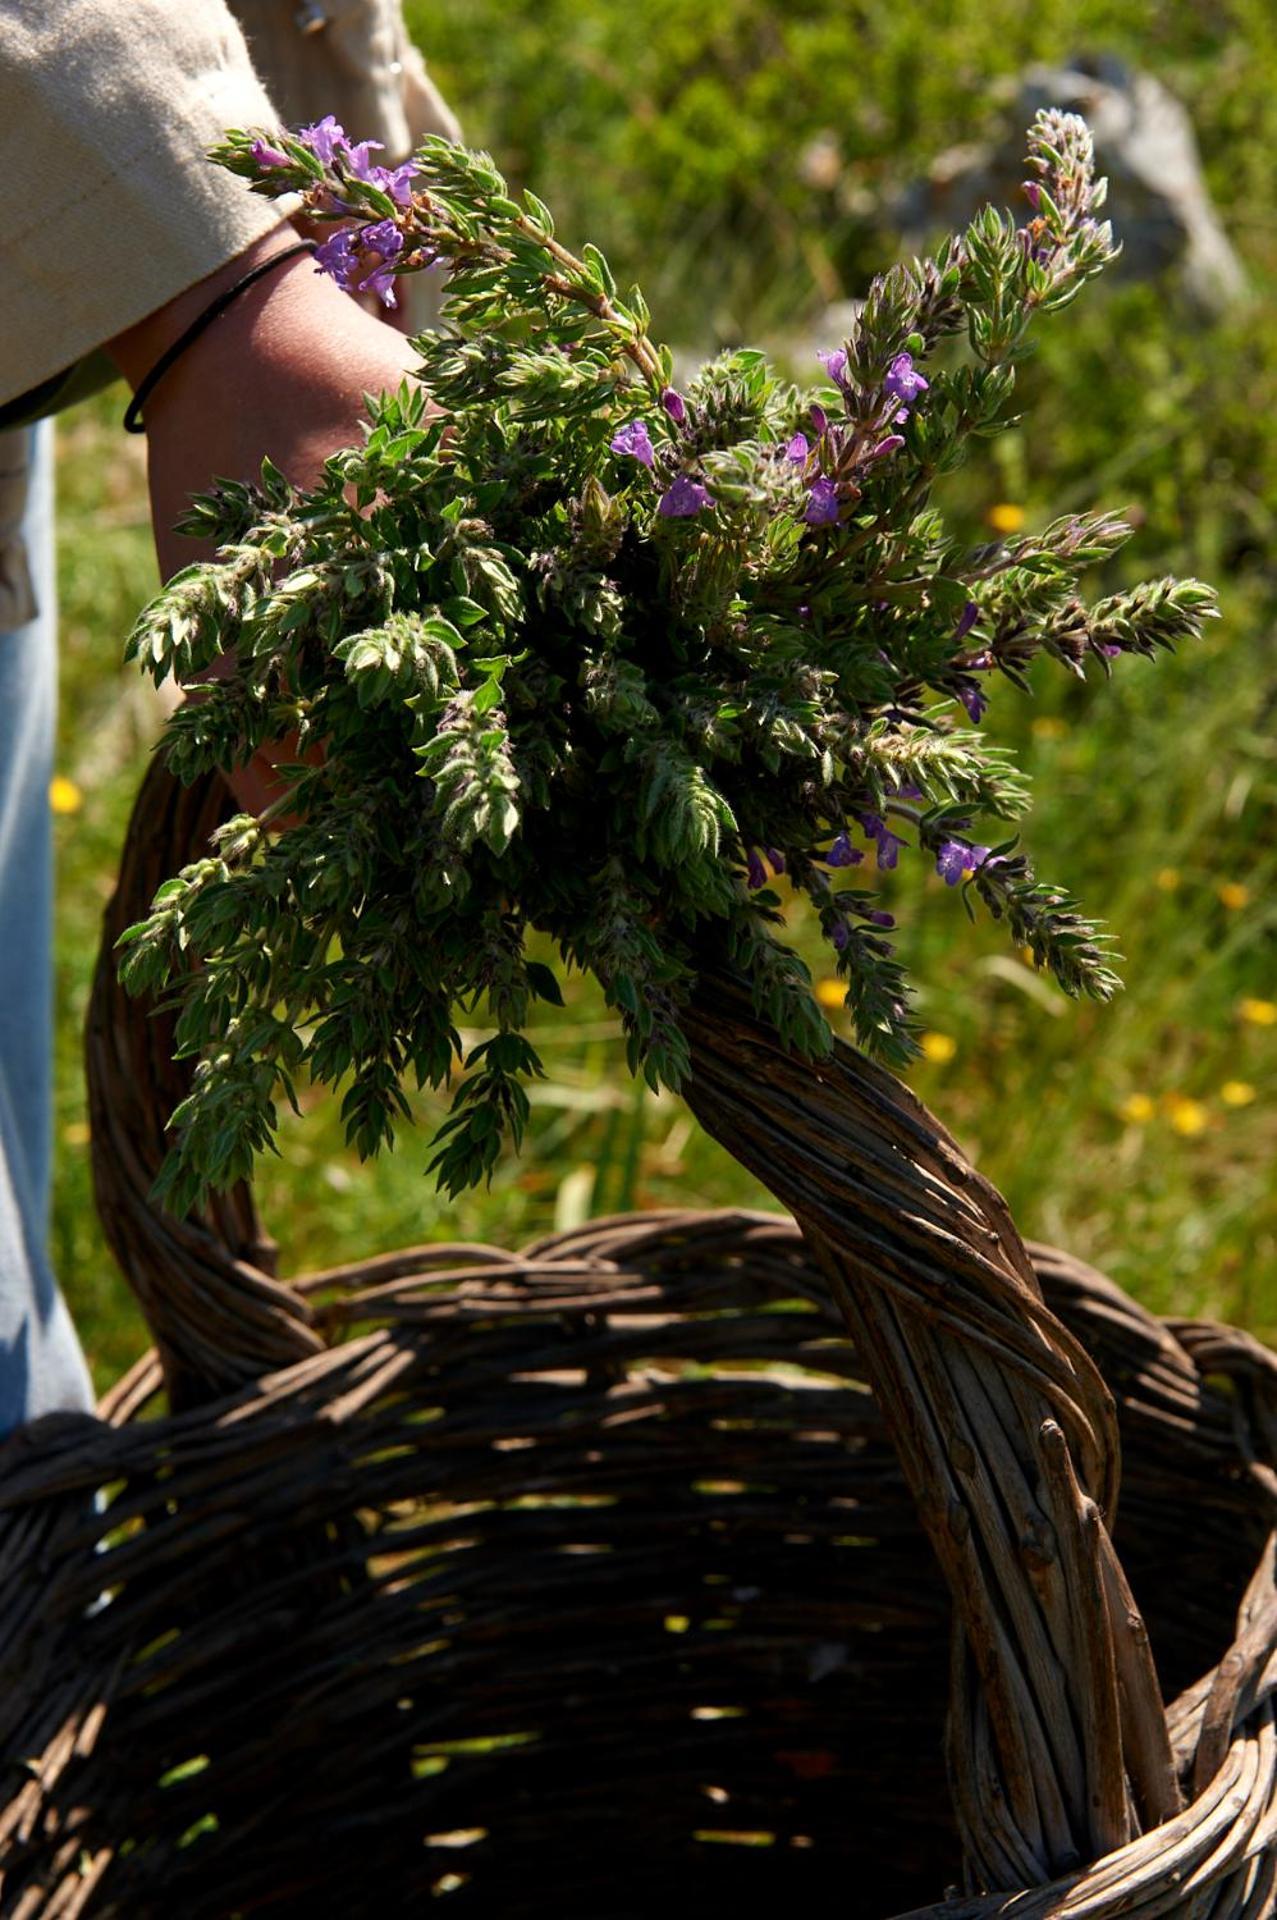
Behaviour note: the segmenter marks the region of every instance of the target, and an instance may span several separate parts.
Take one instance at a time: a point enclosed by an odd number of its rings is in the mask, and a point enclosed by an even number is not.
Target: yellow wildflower
[[[943,1065],[952,1061],[957,1052],[957,1042],[951,1035],[936,1031],[927,1031],[920,1036],[920,1044],[923,1057],[933,1064]]]
[[[1068,725],[1061,717],[1049,715],[1039,715],[1032,720],[1031,731],[1034,738],[1040,741],[1055,741],[1064,738],[1068,732]]]
[[[815,993],[818,1003],[827,1010],[842,1010],[845,1004],[846,986],[844,982],[834,977],[820,979],[816,986]]]
[[[1248,1023],[1263,1026],[1277,1025],[1277,1002],[1263,998],[1243,997],[1239,1003],[1240,1017]]]
[[[1155,883],[1160,890],[1169,893],[1177,891],[1181,883],[1181,874],[1178,868],[1168,866],[1159,870],[1155,877]]]
[[[90,1127],[86,1121],[73,1121],[66,1124],[62,1130],[62,1140],[66,1145],[77,1147],[86,1145],[90,1139]]]
[[[1252,1084],[1240,1080],[1230,1079],[1220,1087],[1220,1097],[1224,1104],[1231,1107],[1240,1107],[1250,1104],[1256,1097],[1256,1089]]]
[[[1166,1106],[1172,1129],[1188,1138],[1204,1131],[1209,1121],[1208,1109],[1201,1101],[1178,1094],[1171,1094],[1166,1097]]]
[[[1013,534],[1019,531],[1024,525],[1026,514],[1024,507],[1018,503],[1000,502],[989,507],[986,514],[986,520],[991,529],[1000,534]]]
[[[77,812],[83,804],[83,795],[79,786],[67,776],[57,775],[50,781],[49,794],[49,804],[53,812],[60,815],[68,815]]]
[[[1155,1116],[1155,1103],[1150,1096],[1144,1093],[1133,1093],[1120,1105],[1119,1112],[1122,1118],[1134,1125],[1145,1125]]]
[[[1248,904],[1251,897],[1249,888],[1239,882],[1222,882],[1217,889],[1218,897],[1222,905],[1230,911],[1240,910]]]

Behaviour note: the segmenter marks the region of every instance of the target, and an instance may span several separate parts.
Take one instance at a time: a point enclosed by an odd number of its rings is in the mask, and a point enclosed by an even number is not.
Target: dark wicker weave
[[[696,1113],[797,1217],[666,1212],[604,1222],[514,1253],[429,1246],[279,1286],[246,1192],[179,1226],[146,1203],[178,1083],[163,1019],[144,1020],[114,988],[110,941],[217,818],[220,790],[179,791],[156,769],[140,799],[100,967],[89,1038],[94,1140],[102,1215],[158,1342],[91,1420],[56,1416],[22,1431],[0,1453],[0,1550],[4,1556],[0,1911],[11,1916],[415,1915],[433,1891],[459,1913],[604,1919],[706,1909],[958,1915],[1259,1917],[1277,1906],[1274,1544],[1277,1363],[1249,1337],[1214,1325],[1157,1322],[1091,1270],[1045,1248],[1026,1253],[999,1199],[904,1088],[845,1048],[820,1073],[784,1057],[728,980],[707,991],[694,1019]]]

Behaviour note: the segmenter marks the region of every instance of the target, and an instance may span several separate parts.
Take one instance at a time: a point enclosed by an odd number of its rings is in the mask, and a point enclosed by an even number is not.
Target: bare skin
[[[251,285],[187,348],[158,384],[145,409],[151,513],[161,574],[165,578],[209,553],[207,547],[172,531],[190,496],[206,489],[215,477],[252,479],[266,454],[301,487],[315,482],[328,455],[357,438],[365,393],[395,388],[416,364],[404,335],[361,307],[301,255]],[[135,389],[168,347],[220,292],[258,263],[296,243],[295,229],[283,224],[243,254],[107,344],[116,364]],[[249,768],[237,771],[231,780],[241,804],[258,813],[279,788],[270,775],[270,756],[259,755]]]

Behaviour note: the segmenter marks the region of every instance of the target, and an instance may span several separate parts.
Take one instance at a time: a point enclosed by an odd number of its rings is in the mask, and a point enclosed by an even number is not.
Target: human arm
[[[397,386],[417,360],[404,337],[359,306],[301,254],[249,286],[186,348],[156,386],[144,409],[152,515],[162,576],[203,556],[198,545],[172,531],[192,494],[205,490],[215,477],[254,479],[266,454],[298,485],[312,485],[329,453],[357,438],[364,394]],[[222,290],[296,241],[287,223],[108,343],[113,360],[135,388],[169,347]]]
[[[406,340],[345,295],[302,254],[247,286],[188,346],[158,382],[145,406],[152,519],[162,576],[207,555],[207,550],[173,530],[189,499],[218,477],[252,479],[266,454],[300,487],[314,483],[328,454],[357,438],[364,394],[394,387],[411,371],[416,359]],[[113,358],[135,389],[168,348],[223,289],[294,244],[294,230],[284,226],[108,344]],[[279,795],[271,764],[291,751],[287,741],[231,776],[240,803],[257,813]]]

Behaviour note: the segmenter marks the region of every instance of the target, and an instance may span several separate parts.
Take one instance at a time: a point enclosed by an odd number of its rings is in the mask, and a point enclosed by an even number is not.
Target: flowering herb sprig
[[[457,1085],[432,1165],[452,1192],[486,1176],[527,1119],[526,1081],[541,1069],[525,1031],[534,1001],[561,998],[556,972],[525,950],[528,930],[550,935],[564,964],[593,970],[625,1028],[631,1069],[676,1088],[689,1070],[682,1014],[701,972],[732,967],[790,1046],[818,1058],[832,1042],[803,963],[785,942],[777,875],[813,905],[862,1044],[897,1065],[914,1051],[907,980],[877,876],[919,856],[970,905],[980,901],[1068,992],[1107,998],[1117,986],[1102,939],[1063,890],[1038,879],[1009,827],[1028,805],[1023,776],[976,726],[997,679],[1019,686],[1043,652],[1074,673],[1193,637],[1213,607],[1208,589],[1167,579],[1090,602],[1081,581],[1129,537],[1113,515],[1069,515],[1036,532],[970,549],[950,536],[930,501],[935,482],[1006,419],[1032,319],[1072,298],[1114,253],[1083,123],[1047,112],[1030,134],[1031,219],[984,213],[940,254],[876,280],[848,340],[823,355],[823,381],[801,394],[749,350],[725,355],[679,386],[637,289],[621,297],[601,253],[567,251],[535,196],[515,200],[488,158],[435,141],[392,171],[327,118],[298,134],[231,134],[218,157],[264,194],[300,193],[309,215],[332,226],[317,263],[351,289],[389,295],[397,278],[439,260],[450,270],[446,328],[420,340],[423,386],[372,402],[364,444],[333,456],[315,490],[299,494],[268,464],[259,486],[225,485],[193,507],[187,529],[220,543],[219,561],[182,572],[139,619],[130,651],[156,677],[197,681],[223,652],[234,668],[173,717],[165,751],[180,777],[247,761],[259,746],[295,733],[301,748],[280,807],[296,824],[236,816],[123,938],[122,973],[135,989],[169,985],[181,1005],[177,1044],[198,1062],[161,1188],[176,1209],[248,1170],[299,1075],[346,1086],[343,1115],[360,1152],[376,1151],[406,1111],[402,1082]],[[462,1058],[456,1018],[484,1003],[493,1032]]]

